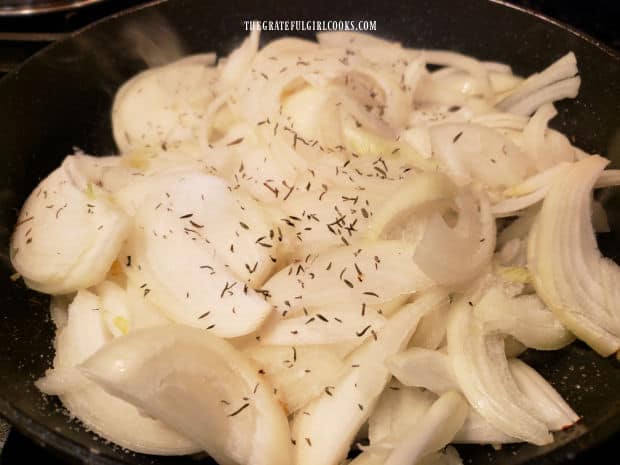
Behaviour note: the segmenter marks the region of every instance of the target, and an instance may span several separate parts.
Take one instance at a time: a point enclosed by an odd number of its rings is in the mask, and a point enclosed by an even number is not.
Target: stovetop
[[[31,16],[8,17],[0,16],[0,78],[5,74],[17,68],[21,62],[46,46],[97,20],[124,9],[145,3],[148,0],[103,0],[96,2],[82,2],[84,7],[76,9]],[[620,30],[618,24],[620,17],[620,0],[594,0],[575,2],[560,2],[553,0],[507,0],[513,3],[540,12],[583,31],[616,50],[620,50]],[[0,418],[0,465],[44,464],[49,465],[67,465],[67,463],[10,428]],[[616,463],[617,443],[620,439],[619,433],[604,445],[581,458],[581,463],[586,464],[611,465]],[[4,2],[0,0],[0,6],[22,3],[29,3],[22,0]]]

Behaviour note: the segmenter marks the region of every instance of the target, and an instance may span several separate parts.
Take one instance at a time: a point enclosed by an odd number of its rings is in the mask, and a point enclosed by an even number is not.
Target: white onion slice
[[[494,129],[469,123],[465,124],[451,123],[433,126],[430,130],[431,140],[434,154],[442,164],[447,173],[457,185],[466,185],[474,179],[491,188],[513,185],[520,182],[524,179],[529,168],[530,162],[510,139]]]
[[[551,431],[558,431],[569,427],[579,420],[579,417],[551,385],[535,370],[519,359],[510,359],[509,364],[510,370],[519,388],[535,406],[540,415]]]
[[[487,331],[499,331],[514,337],[526,346],[540,350],[557,350],[571,343],[574,337],[536,295],[524,295],[511,297],[499,286],[494,286],[487,290],[476,305],[474,311],[477,318],[484,322]]]
[[[582,80],[577,76],[554,83],[531,94],[527,97],[515,104],[507,108],[507,111],[520,115],[529,115],[536,111],[541,106],[547,103],[553,102],[567,98],[575,98],[578,94],[579,88]]]
[[[569,52],[541,72],[533,74],[525,80],[507,96],[496,105],[501,109],[506,111],[528,96],[540,89],[562,80],[571,77],[578,73],[576,58],[573,52]]]
[[[450,228],[439,214],[432,217],[424,234],[415,251],[414,260],[421,270],[438,284],[447,285],[461,284],[470,280],[479,274],[490,261],[495,247],[496,231],[495,221],[491,214],[488,199],[483,195],[478,198],[479,210],[473,195],[466,193],[457,198],[459,209],[458,222],[454,228]]]
[[[351,363],[351,367],[338,384],[332,387],[327,387],[324,393],[303,410],[309,414],[298,414],[295,418],[292,430],[296,444],[295,453],[297,465],[313,465],[319,463],[326,465],[335,465],[345,458],[356,433],[367,419],[389,379],[389,373],[382,363],[385,358],[397,352],[404,347],[414,331],[421,317],[435,308],[446,300],[445,294],[438,292],[430,292],[422,295],[413,303],[406,306],[391,318],[381,331],[376,334],[376,339],[371,339],[350,356],[346,363]],[[330,418],[340,418],[339,424],[330,422]]]
[[[406,386],[424,388],[438,394],[442,394],[452,390],[459,390],[459,386],[454,377],[450,360],[446,355],[438,351],[414,347],[390,357],[386,362],[387,366],[395,377]]]
[[[285,406],[287,413],[291,414],[297,411],[324,392],[325,387],[335,385],[346,371],[344,363],[338,355],[328,346],[301,346],[258,346],[248,348],[245,352],[264,372],[276,391],[274,392],[281,403]]]
[[[419,210],[444,202],[450,201],[456,193],[456,188],[447,176],[439,173],[424,172],[409,178],[407,182],[399,188],[397,192],[381,204],[381,208],[377,209],[369,222],[366,237],[371,240],[376,240],[386,231],[390,229],[398,221],[402,221],[402,217],[407,217]]]
[[[510,374],[504,350],[503,337],[496,335],[486,335],[482,322],[476,320],[472,308],[465,298],[453,305],[451,318],[448,327],[448,352],[458,384],[472,406],[492,425],[507,435],[539,445],[550,443],[553,439],[544,423],[536,415],[535,408],[521,392]]]
[[[409,429],[402,440],[398,443],[385,462],[385,465],[409,465],[418,461],[423,456],[437,451],[450,443],[465,421],[469,408],[467,402],[462,395],[455,391],[449,391],[439,397],[422,417],[416,425]],[[419,427],[423,425],[423,430]]]
[[[372,304],[381,304],[402,295],[427,289],[434,283],[423,274],[413,260],[414,246],[406,242],[383,240],[331,249],[316,256],[308,256],[305,260],[291,264],[273,275],[263,287],[270,293],[270,301],[279,313],[288,312],[290,316],[300,313],[304,307],[308,308],[319,307],[330,301],[331,306],[345,303],[361,307],[363,303]]]
[[[273,388],[247,359],[227,342],[199,329],[176,325],[138,330],[111,342],[80,365],[81,371],[106,390],[130,402],[154,417],[162,419],[192,439],[221,464],[243,463],[249,465],[290,465],[290,445],[287,420],[273,393]]]
[[[437,397],[430,392],[419,389],[404,386],[396,381],[391,381],[383,392],[375,408],[368,421],[368,436],[372,449],[376,449],[377,444],[383,447],[394,447],[395,443],[400,441],[409,428],[417,423],[422,416],[430,407]]]
[[[73,167],[74,157],[68,156],[62,165],[41,182],[28,198],[19,215],[10,245],[12,265],[24,278],[29,287],[50,294],[67,294],[93,285],[103,280],[119,251],[129,232],[129,218],[115,205],[111,202],[105,192],[82,179],[75,179]]]
[[[77,366],[107,343],[112,338],[101,314],[101,300],[95,295],[87,291],[79,291],[68,308],[68,324],[57,333],[56,352],[53,369],[47,371],[46,376],[36,382],[38,388],[51,395],[59,395],[64,405],[90,429],[105,438],[133,451],[149,454],[164,455],[183,455],[199,451],[199,447],[161,422],[144,416],[132,405],[109,394],[78,372]]]
[[[223,92],[233,87],[243,80],[248,72],[257,53],[258,49],[260,34],[260,30],[253,30],[240,46],[233,51],[227,58],[225,64],[222,66],[217,84],[218,91]]]
[[[274,244],[270,236],[268,224],[250,199],[228,190],[228,184],[217,178],[200,174],[188,174],[179,177],[175,182],[150,194],[135,219],[136,226],[128,247],[131,259],[124,263],[126,272],[133,281],[143,280],[140,286],[149,302],[156,305],[170,318],[177,322],[208,329],[215,334],[226,337],[239,336],[254,331],[269,315],[272,307],[249,284],[260,283],[273,265]]]
[[[279,345],[302,344],[306,345],[315,344],[320,345],[347,342],[361,342],[358,334],[368,327],[364,339],[371,336],[370,330],[377,331],[383,327],[386,319],[376,311],[381,309],[375,305],[363,305],[349,308],[345,305],[341,305],[337,308],[332,307],[320,308],[305,312],[303,316],[284,319],[276,315],[259,330],[261,342],[265,344]]]
[[[620,270],[616,264],[601,255],[598,249],[591,222],[591,189],[609,161],[598,156],[590,156],[574,164],[566,174],[555,179],[547,195],[530,234],[528,245],[528,264],[537,292],[562,323],[578,337],[587,343],[603,356],[612,354],[620,349],[620,314],[617,303],[620,286]],[[572,205],[569,210],[565,205]]]
[[[217,70],[200,62],[183,59],[168,65],[147,70],[135,76],[124,84],[116,94],[112,110],[112,124],[115,141],[121,152],[128,152],[133,148],[147,147],[174,146],[191,139],[195,139],[198,130],[202,125],[202,117],[214,94],[214,85],[217,78]]]

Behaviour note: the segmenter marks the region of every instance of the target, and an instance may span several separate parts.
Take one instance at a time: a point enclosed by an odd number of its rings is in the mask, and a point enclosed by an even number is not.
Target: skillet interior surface
[[[125,452],[91,435],[75,422],[70,422],[55,398],[44,398],[32,384],[51,363],[53,328],[48,316],[48,298],[11,281],[8,242],[18,209],[39,180],[57,166],[62,158],[78,147],[89,153],[102,155],[116,152],[110,129],[110,107],[115,91],[123,81],[146,67],[165,63],[186,54],[214,50],[220,55],[229,53],[246,35],[242,21],[254,19],[368,19],[377,21],[377,35],[401,41],[405,46],[452,49],[484,59],[509,63],[518,74],[525,75],[540,70],[571,49],[576,53],[583,82],[578,100],[559,103],[555,126],[568,134],[583,150],[605,154],[618,168],[620,156],[620,58],[591,41],[529,13],[486,1],[418,0],[396,4],[358,0],[353,8],[348,3],[294,0],[285,3],[274,0],[257,3],[245,0],[233,4],[224,0],[175,0],[140,9],[101,23],[52,46],[28,61],[20,70],[0,80],[0,255],[2,260],[0,282],[0,414],[33,439],[73,458],[91,463],[164,464],[198,463],[192,458],[156,458]],[[620,431],[620,373],[617,361],[601,358],[578,342],[564,350],[548,353],[527,352],[525,358],[550,381],[584,419],[574,428],[556,435],[556,442],[548,447],[509,446],[496,453],[488,447],[468,446],[461,449],[466,463],[509,465],[532,463],[547,465],[562,463]],[[620,198],[615,190],[602,193],[613,232],[598,237],[604,254],[620,259]],[[287,33],[263,32],[262,43]],[[294,33],[311,38],[315,33]]]

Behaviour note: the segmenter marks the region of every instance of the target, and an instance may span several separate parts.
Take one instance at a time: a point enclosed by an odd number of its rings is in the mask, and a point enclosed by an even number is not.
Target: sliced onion
[[[126,286],[126,296],[130,311],[130,319],[132,328],[137,329],[158,326],[168,325],[174,322],[169,318],[156,306],[150,303],[144,296],[144,288],[140,287],[146,282],[143,278],[134,280],[128,278]],[[143,276],[139,274],[135,278],[140,278]]]
[[[67,157],[62,165],[41,182],[28,198],[21,211],[11,241],[11,260],[14,267],[24,278],[29,287],[39,291],[54,294],[70,293],[93,285],[103,280],[119,251],[129,232],[129,218],[109,200],[107,194],[80,179],[75,181],[71,178],[73,157]]]
[[[450,391],[440,396],[432,405],[415,426],[409,429],[402,440],[398,443],[385,462],[385,465],[408,465],[416,462],[423,456],[437,451],[450,443],[465,421],[469,408],[467,402],[462,395],[455,391]],[[424,425],[423,430],[418,426]]]
[[[100,310],[110,332],[114,337],[118,337],[129,332],[132,328],[132,324],[130,310],[130,304],[125,290],[115,283],[111,281],[104,281],[96,286],[94,290],[101,300]]]
[[[207,328],[215,334],[227,337],[243,335],[255,330],[270,313],[271,307],[249,284],[259,284],[272,268],[275,248],[269,232],[270,228],[261,211],[254,206],[251,200],[236,192],[230,192],[226,183],[217,178],[200,174],[182,175],[173,183],[150,194],[135,219],[135,229],[128,248],[133,259],[125,263],[125,271],[134,281],[143,280],[141,286],[147,300],[159,307],[167,316],[175,321],[203,328]]]
[[[385,358],[397,352],[406,345],[421,317],[441,304],[446,298],[445,294],[438,292],[422,294],[414,303],[410,304],[394,315],[376,336],[376,340],[372,338],[350,356],[347,363],[351,363],[351,367],[338,384],[332,387],[327,387],[324,393],[303,410],[309,414],[300,413],[296,416],[292,428],[293,436],[297,445],[295,449],[295,462],[299,465],[313,465],[319,463],[326,465],[336,465],[344,459],[357,432],[367,419],[389,379],[389,373],[382,363]],[[330,418],[340,418],[339,424],[330,423]]]
[[[371,331],[377,331],[385,325],[385,318],[377,312],[378,306],[363,305],[342,309],[347,305],[342,305],[337,308],[327,306],[322,309],[316,309],[306,312],[301,316],[285,319],[275,316],[272,322],[268,322],[259,332],[261,343],[276,345],[301,344],[307,345],[312,344],[330,344],[355,341],[360,342],[359,334],[366,329],[364,338],[371,337]]]
[[[276,394],[280,402],[285,406],[287,413],[292,414],[323,393],[326,386],[334,386],[339,380],[346,370],[344,363],[336,354],[334,350],[326,346],[258,346],[246,349],[246,354],[262,369],[272,385],[277,390]]]
[[[483,94],[490,94],[490,84],[488,72],[483,65],[477,60],[465,55],[449,51],[437,50],[424,50],[424,59],[429,63],[437,65],[448,66],[463,70],[475,77],[479,80],[482,87]]]
[[[508,129],[518,131],[522,131],[528,122],[528,118],[521,116],[508,113],[492,113],[488,114],[484,114],[476,116],[470,120],[472,123],[481,125],[495,129]]]
[[[396,221],[402,221],[402,217],[407,217],[418,210],[435,205],[440,202],[451,201],[457,190],[448,177],[442,174],[429,172],[416,175],[408,180],[395,195],[387,199],[375,213],[370,220],[366,237],[371,240],[377,240],[384,232],[392,227]]]
[[[525,209],[540,202],[545,196],[553,181],[556,177],[561,176],[569,170],[570,164],[562,162],[528,178],[522,182],[505,190],[503,194],[506,198],[498,202],[492,206],[492,212],[497,217],[501,217],[512,216]]]
[[[152,68],[137,75],[123,85],[116,94],[112,110],[112,123],[115,141],[121,152],[127,152],[134,148],[147,147],[173,146],[196,137],[196,132],[202,125],[201,119],[214,94],[214,86],[217,76],[217,70],[200,62],[183,59],[162,67]]]
[[[505,434],[493,426],[486,420],[474,409],[470,409],[469,413],[462,427],[454,437],[453,442],[459,444],[489,444],[494,445],[520,442],[520,440]]]
[[[595,187],[598,188],[616,186],[620,185],[620,170],[614,169],[606,170],[602,172],[596,182]]]
[[[575,158],[574,152],[570,143],[561,135],[548,129],[548,124],[551,119],[557,115],[557,110],[550,102],[541,106],[530,119],[523,131],[522,142],[528,154],[534,162],[538,170],[543,170],[564,162],[572,162]],[[557,147],[556,144],[562,144]]]
[[[47,371],[46,376],[36,382],[37,387],[47,394],[59,395],[64,405],[89,428],[101,436],[130,450],[142,453],[161,455],[182,455],[196,452],[200,449],[190,441],[159,421],[144,416],[132,405],[107,393],[83,376],[77,369],[77,365],[96,352],[110,340],[111,336],[102,317],[101,308],[101,300],[95,295],[87,291],[79,291],[68,309],[68,324],[57,335],[54,368]]]
[[[406,386],[424,388],[438,394],[442,394],[452,390],[459,390],[459,386],[452,373],[452,369],[449,358],[444,354],[437,351],[414,347],[390,357],[387,361],[387,366],[395,377]]]
[[[542,302],[536,295],[523,295],[511,298],[500,286],[494,286],[487,290],[476,305],[474,311],[475,316],[483,321],[488,331],[496,330],[514,337],[526,346],[540,350],[556,350],[566,346],[574,340],[574,336],[563,326],[554,314]]]
[[[600,254],[591,224],[591,190],[609,160],[597,156],[590,156],[574,164],[568,172],[555,180],[546,196],[541,210],[530,234],[528,245],[528,264],[537,292],[564,325],[603,356],[612,354],[620,349],[620,313],[617,306],[620,272],[617,265]],[[572,205],[569,210],[565,205]]]
[[[293,259],[302,260],[309,254],[315,254],[340,245],[346,241],[352,243],[364,237],[373,214],[378,210],[385,196],[374,191],[358,190],[348,187],[330,187],[324,191],[320,182],[310,180],[310,185],[317,185],[317,188],[291,195],[272,216],[275,222],[278,240],[283,235],[285,248]],[[279,187],[286,194],[286,188]],[[307,186],[302,184],[302,191]]]
[[[458,222],[454,228],[450,228],[440,215],[436,215],[431,219],[423,237],[415,251],[414,260],[421,270],[437,283],[445,285],[460,284],[472,279],[490,262],[495,245],[496,232],[495,221],[491,214],[488,200],[483,195],[479,199],[479,211],[474,198],[471,194],[465,193],[457,199],[459,206]]]
[[[457,185],[464,185],[473,180],[478,181],[487,186],[492,187],[508,186],[521,182],[525,177],[530,163],[513,142],[499,132],[487,127],[471,124],[458,124],[454,123],[434,126],[430,129],[431,139],[434,154],[441,162],[447,173]]]
[[[528,96],[537,91],[556,82],[572,77],[578,72],[576,58],[573,52],[569,52],[540,73],[535,73],[522,82],[516,89],[496,105],[501,109],[506,111]]]
[[[555,431],[559,431],[568,428],[579,420],[579,417],[551,385],[535,370],[519,359],[510,359],[509,364],[510,370],[519,388],[535,406],[540,415],[550,430]]]
[[[434,311],[423,317],[409,343],[409,347],[417,347],[435,350],[445,343],[446,331],[449,314],[449,305],[440,306]]]
[[[199,329],[176,325],[139,330],[112,341],[80,365],[82,372],[107,391],[130,402],[149,414],[166,422],[198,444],[221,464],[241,463],[252,465],[290,465],[290,445],[287,420],[273,393],[273,388],[240,353],[225,341]]]
[[[232,88],[245,78],[246,75],[249,71],[255,56],[258,50],[260,30],[253,30],[240,46],[233,51],[228,57],[224,65],[222,66],[217,84],[218,91],[222,92]]]
[[[539,445],[550,443],[553,439],[544,423],[538,417],[534,407],[521,392],[510,373],[504,350],[503,338],[498,335],[486,335],[482,322],[477,320],[473,314],[473,309],[465,298],[453,305],[451,318],[448,327],[448,352],[458,384],[471,405],[492,425],[507,435]]]
[[[432,285],[432,281],[423,273],[413,261],[414,245],[399,241],[376,241],[332,249],[315,256],[309,256],[303,261],[294,263],[284,268],[272,276],[263,287],[270,293],[270,301],[280,313],[287,312],[292,316],[295,312],[299,314],[304,307],[309,308],[322,306],[327,304],[338,305],[345,303],[361,307],[363,303],[372,304],[381,304],[402,295],[427,289]]]
[[[507,111],[520,115],[529,115],[533,113],[541,106],[547,103],[553,102],[567,98],[575,98],[578,94],[581,81],[580,77],[574,77],[554,83],[531,94],[517,103],[507,108]]]
[[[368,436],[372,450],[376,450],[377,445],[388,448],[394,447],[396,442],[400,441],[409,428],[417,423],[424,414],[430,407],[436,398],[434,394],[423,390],[405,386],[393,380],[383,392],[368,422]]]

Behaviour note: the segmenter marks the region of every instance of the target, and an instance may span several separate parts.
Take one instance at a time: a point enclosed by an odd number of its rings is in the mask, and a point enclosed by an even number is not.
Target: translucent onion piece
[[[409,343],[409,347],[419,347],[434,350],[438,349],[445,342],[447,324],[449,313],[449,305],[447,304],[439,308],[423,317]]]
[[[505,190],[503,193],[504,199],[496,203],[491,207],[493,214],[497,217],[502,217],[513,216],[543,200],[554,179],[559,176],[562,176],[570,167],[570,163],[561,162],[528,178],[522,182]]]
[[[394,223],[414,213],[418,210],[428,207],[442,201],[450,201],[456,193],[456,188],[447,176],[440,173],[427,172],[413,176],[392,196],[385,201],[372,217],[369,223],[366,237],[371,240],[376,240],[387,230],[394,226]]]
[[[112,123],[115,141],[121,152],[127,152],[134,148],[147,147],[173,146],[197,137],[197,131],[203,124],[202,117],[214,95],[214,85],[217,78],[217,70],[198,62],[188,61],[184,59],[162,67],[152,68],[137,75],[125,83],[116,94],[112,110]]]
[[[410,429],[396,446],[385,461],[385,465],[406,465],[415,464],[423,456],[441,449],[451,442],[455,435],[462,426],[466,418],[469,408],[467,402],[462,395],[455,391],[450,391],[440,396],[432,405],[415,426]]]
[[[319,89],[312,86],[307,86],[289,96],[285,99],[283,104],[282,113],[291,117],[291,125],[298,134],[306,140],[318,140],[324,143],[321,139],[321,120],[324,118],[325,106],[330,96],[325,90]],[[331,125],[337,122],[330,121]]]
[[[434,394],[423,390],[404,386],[396,381],[392,381],[383,392],[368,422],[368,437],[373,450],[378,445],[389,448],[394,446],[396,442],[400,441],[409,428],[417,423],[422,416],[430,407],[436,398]]]
[[[526,79],[497,105],[498,108],[506,111],[521,101],[527,96],[530,95],[538,90],[556,82],[572,77],[578,72],[576,58],[573,52],[568,53],[541,72],[533,74]]]
[[[445,168],[446,173],[450,176],[457,185],[465,185],[472,180],[476,180],[489,187],[509,186],[518,183],[524,179],[529,168],[530,162],[513,142],[498,131],[480,125],[451,123],[434,126],[430,129],[433,152]]]
[[[178,178],[175,182],[151,194],[143,204],[135,220],[135,228],[128,248],[132,259],[123,263],[126,272],[133,281],[143,280],[140,286],[149,302],[158,306],[173,321],[208,329],[215,334],[227,337],[238,336],[254,331],[270,313],[271,307],[248,283],[260,283],[263,276],[269,273],[273,263],[270,257],[275,248],[269,233],[269,227],[262,214],[249,199],[236,192],[230,192],[226,183],[217,178],[200,174],[188,174]]]
[[[567,428],[579,420],[579,417],[551,385],[535,370],[520,360],[518,359],[510,359],[509,364],[510,370],[519,388],[531,401],[536,407],[540,415],[551,431],[558,431]]]
[[[568,172],[555,180],[546,196],[541,210],[529,236],[528,249],[528,266],[532,274],[534,286],[541,297],[562,323],[576,335],[604,357],[620,349],[620,312],[617,307],[620,271],[612,261],[603,257],[598,249],[591,222],[591,191],[597,179],[609,161],[599,156],[590,156],[574,164]],[[567,210],[566,205],[572,206]]]
[[[425,50],[423,55],[426,62],[437,65],[449,66],[463,70],[475,77],[479,80],[482,87],[482,93],[487,95],[490,91],[490,83],[488,73],[482,63],[471,57],[450,51],[436,50]]]
[[[259,346],[247,349],[246,354],[255,361],[258,367],[264,371],[266,376],[277,391],[276,395],[289,414],[295,412],[323,393],[326,386],[332,386],[336,384],[344,373],[346,369],[342,360],[331,348],[324,346]]]
[[[539,445],[548,444],[553,440],[546,425],[538,417],[534,407],[519,389],[510,373],[504,350],[504,345],[502,336],[485,334],[482,322],[478,321],[473,314],[473,309],[465,298],[454,304],[448,327],[448,352],[458,384],[471,405],[492,425],[507,435]]]
[[[574,77],[554,83],[531,94],[514,105],[507,108],[507,111],[520,115],[529,115],[536,111],[541,106],[547,103],[553,102],[567,98],[575,98],[578,94],[581,81],[580,77]]]
[[[450,359],[444,354],[437,351],[414,347],[390,357],[386,362],[387,366],[395,377],[406,386],[424,388],[435,393],[440,394],[453,390],[459,390],[459,386],[452,373],[452,369]]]
[[[488,114],[484,114],[474,117],[471,121],[472,123],[481,125],[495,129],[510,129],[518,131],[522,131],[528,122],[528,119],[525,117],[508,113],[492,113]]]
[[[620,170],[614,169],[606,170],[602,172],[596,182],[595,187],[600,188],[620,185]]]
[[[160,418],[191,438],[221,464],[243,463],[249,465],[290,465],[290,441],[286,417],[273,392],[273,388],[244,356],[225,341],[196,328],[174,325],[139,330],[111,342],[79,366],[85,374],[108,391],[132,403],[155,418]]]
[[[523,295],[511,298],[500,286],[495,286],[487,290],[475,306],[474,313],[484,324],[488,331],[499,331],[505,334],[510,334],[526,346],[540,350],[557,350],[571,343],[574,337],[536,295]]]
[[[258,50],[260,30],[253,30],[240,46],[233,51],[227,58],[225,63],[222,67],[217,84],[218,91],[222,92],[235,86],[238,82],[242,80],[249,71],[255,56]]]
[[[262,343],[277,345],[300,344],[331,344],[345,342],[360,342],[359,333],[368,328],[364,337],[367,338],[371,336],[370,330],[378,331],[385,323],[385,317],[378,313],[379,307],[362,304],[353,308],[342,308],[347,306],[342,304],[338,309],[328,306],[323,309],[320,308],[305,312],[303,316],[284,319],[274,316],[273,321],[267,322],[265,326],[258,331]]]
[[[383,240],[331,249],[316,256],[308,256],[305,260],[291,264],[273,275],[263,287],[269,292],[271,302],[279,313],[288,312],[290,316],[300,313],[302,309],[323,306],[328,302],[334,306],[346,303],[361,308],[362,304],[381,304],[402,295],[424,290],[432,286],[432,281],[422,273],[413,260],[414,246],[406,242]]]
[[[129,278],[126,285],[126,296],[130,311],[130,319],[132,328],[136,329],[173,324],[173,321],[165,316],[163,312],[156,306],[151,304],[144,296],[144,288],[141,287],[145,281],[142,279],[133,280]],[[139,278],[142,275],[135,275]]]
[[[160,455],[183,455],[200,451],[197,446],[159,421],[144,416],[132,405],[107,393],[82,375],[76,367],[80,363],[105,345],[112,338],[101,315],[101,299],[87,291],[79,291],[68,309],[68,324],[57,333],[56,352],[53,369],[47,371],[46,376],[36,382],[38,388],[51,395],[59,395],[64,405],[90,429],[105,438],[135,452]]]
[[[532,159],[537,169],[542,170],[549,168],[563,162],[570,162],[574,161],[574,153],[571,149],[570,143],[566,142],[566,150],[559,151],[552,150],[551,137],[546,133],[550,132],[547,127],[550,120],[557,115],[557,111],[553,105],[549,103],[540,107],[530,119],[523,132],[523,144],[528,154]]]
[[[495,221],[491,214],[488,199],[483,195],[478,199],[479,205],[479,210],[473,195],[466,193],[457,198],[459,209],[458,222],[454,228],[450,228],[439,214],[432,217],[422,238],[415,251],[414,260],[421,270],[437,283],[444,285],[462,284],[478,275],[490,261],[495,247],[496,232]]]
[[[326,387],[325,392],[304,409],[304,413],[296,415],[292,429],[296,445],[295,452],[297,465],[313,465],[319,463],[326,465],[335,465],[345,458],[356,433],[368,418],[373,408],[390,377],[389,373],[383,364],[384,359],[402,349],[407,343],[422,316],[431,311],[446,300],[445,294],[438,292],[430,292],[422,295],[413,303],[406,306],[392,317],[384,327],[371,339],[350,356],[347,362],[352,366],[337,385]],[[331,422],[332,417],[341,419],[337,424]]]
[[[115,259],[129,231],[129,218],[107,198],[107,194],[93,187],[83,179],[75,179],[73,167],[74,157],[66,157],[62,165],[41,182],[31,194],[22,208],[10,244],[12,264],[32,289],[51,294],[65,294],[94,285],[102,280]]]
[[[300,193],[282,202],[282,206],[273,216],[277,231],[277,237],[284,236],[284,241],[292,258],[300,260],[305,258],[310,253],[319,253],[327,249],[344,244],[343,239],[351,243],[363,237],[371,220],[371,214],[377,211],[385,198],[383,194],[377,194],[375,190],[359,190],[348,188],[332,187],[324,191],[320,183],[309,181],[310,185],[317,184],[318,190],[312,189]]]
[[[415,348],[392,356],[388,360],[388,366],[396,377],[407,386],[423,387],[437,394],[441,394],[451,390],[461,391],[451,365],[449,356],[441,352]],[[513,377],[520,391],[537,410],[538,414],[550,430],[557,431],[564,429],[576,422],[578,417],[552,386],[534,370],[523,362],[517,359],[510,359],[509,364],[510,373]],[[472,409],[465,423],[454,440],[461,443],[472,443],[495,444],[518,442],[516,438],[506,435],[493,426],[476,411]]]
[[[118,337],[129,332],[132,328],[130,304],[125,290],[118,285],[111,281],[104,281],[96,286],[94,290],[101,300],[100,310],[109,330],[114,337]]]
[[[469,413],[462,427],[457,433],[453,439],[453,443],[464,444],[504,444],[520,442],[520,440],[505,434],[493,426],[486,420],[474,409],[470,409]]]

